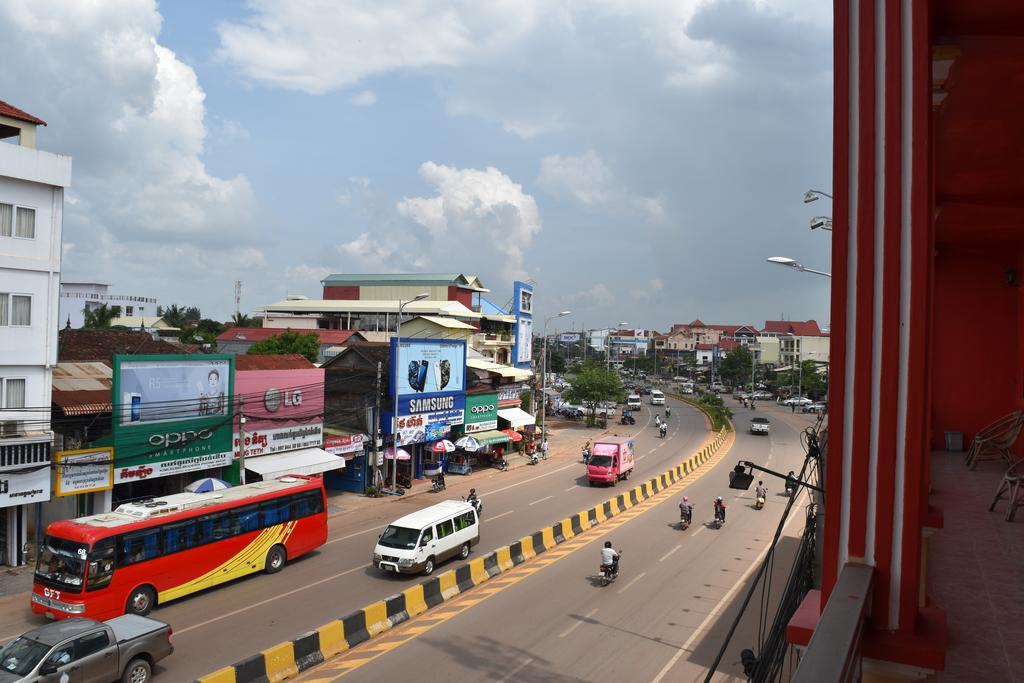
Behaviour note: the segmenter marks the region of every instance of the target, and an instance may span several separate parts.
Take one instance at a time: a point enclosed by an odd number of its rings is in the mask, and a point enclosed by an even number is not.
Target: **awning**
[[[519,408],[514,407],[498,409],[498,416],[503,419],[507,420],[513,428],[517,428],[535,424],[535,417]]]
[[[267,478],[271,478],[291,474],[312,475],[346,467],[344,457],[331,454],[320,448],[308,448],[268,455],[245,458],[245,468]]]
[[[472,435],[481,445],[492,445],[506,443],[510,440],[508,435],[496,430],[491,430],[472,434]]]

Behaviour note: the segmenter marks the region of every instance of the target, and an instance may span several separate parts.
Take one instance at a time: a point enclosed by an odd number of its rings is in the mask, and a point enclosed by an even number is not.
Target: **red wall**
[[[937,249],[935,272],[934,348],[932,388],[932,448],[945,449],[944,431],[964,431],[965,449],[978,430],[1006,414],[1024,405],[1022,393],[1022,367],[1024,363],[1018,319],[1024,307],[1022,288],[1009,287],[1005,274],[1008,268],[1016,268],[1019,278],[1024,278],[1019,247],[998,245],[972,247],[940,244]]]
[[[327,300],[359,300],[360,296],[360,286],[324,286],[323,291],[323,298]]]
[[[457,301],[468,308],[472,309],[472,291],[453,286],[449,286],[448,291],[448,301]]]

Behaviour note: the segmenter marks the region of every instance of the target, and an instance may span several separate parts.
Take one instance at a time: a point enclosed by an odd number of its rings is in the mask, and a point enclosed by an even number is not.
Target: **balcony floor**
[[[1005,470],[1004,463],[993,461],[980,463],[976,471],[969,471],[964,464],[963,453],[934,452],[932,456],[932,481],[931,504],[943,510],[944,528],[936,531],[930,540],[927,573],[928,596],[947,612],[949,645],[945,670],[930,679],[947,683],[1024,681],[1024,509],[1019,509],[1014,522],[1005,522],[1006,502],[1002,501],[993,513],[988,508]]]

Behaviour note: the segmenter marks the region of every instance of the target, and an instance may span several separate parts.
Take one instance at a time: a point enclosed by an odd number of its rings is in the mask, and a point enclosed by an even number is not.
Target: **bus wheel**
[[[148,615],[152,609],[155,603],[155,594],[153,589],[148,586],[140,586],[133,590],[128,599],[126,605],[126,613],[144,616]]]
[[[286,557],[285,549],[280,545],[274,545],[268,552],[265,565],[265,573],[272,574],[281,570],[285,563]]]

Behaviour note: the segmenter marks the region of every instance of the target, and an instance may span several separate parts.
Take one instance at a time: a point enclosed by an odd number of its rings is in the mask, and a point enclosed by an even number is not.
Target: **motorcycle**
[[[666,420],[671,414],[671,410],[670,408],[666,408],[665,410],[665,414]]]
[[[631,411],[623,411],[623,412],[620,418],[620,424],[627,425],[636,425],[636,418],[632,415]]]
[[[766,498],[763,494],[756,497],[755,506],[755,510],[759,510],[763,508],[766,502]]]
[[[659,434],[660,438],[665,438],[667,434],[667,425],[666,423],[662,423],[659,428]]]
[[[588,465],[591,454],[589,449],[583,449],[582,454],[582,458],[584,465]]]
[[[446,489],[446,484],[443,479],[439,477],[435,477],[432,481],[432,491],[436,493],[436,492],[440,492]]]
[[[688,514],[681,509],[680,512],[680,529],[684,531],[687,530],[690,525],[691,519],[690,520],[691,515]]]
[[[482,517],[482,499],[478,497],[477,498],[469,499],[463,496],[463,500],[470,503],[476,511],[478,518]]]
[[[539,458],[536,452],[532,452],[534,453],[529,453],[525,455],[527,459],[528,464],[533,465],[537,465],[539,461]]]
[[[714,521],[714,529],[720,529],[724,525],[725,521],[725,511],[724,507],[720,508],[716,506],[715,508]]]
[[[606,586],[616,580],[618,576],[618,569],[616,568],[619,563],[614,564],[600,564],[599,569],[601,580],[601,585]],[[617,553],[621,558],[621,551],[617,551]]]

